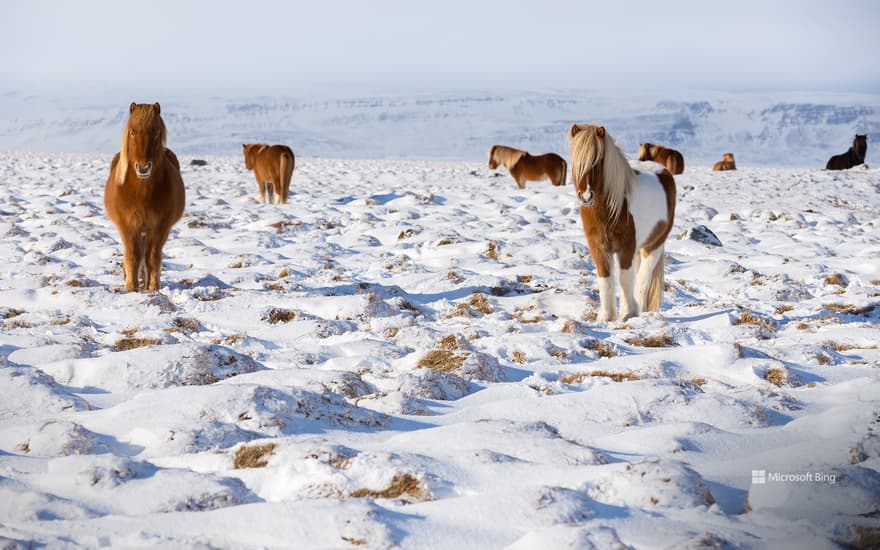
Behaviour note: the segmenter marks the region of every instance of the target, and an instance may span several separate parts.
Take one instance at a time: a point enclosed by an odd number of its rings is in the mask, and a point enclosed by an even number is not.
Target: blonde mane
[[[499,164],[503,164],[508,170],[512,169],[516,164],[526,153],[526,151],[520,150],[502,145],[494,145],[490,150],[490,158]]]
[[[623,209],[624,201],[630,198],[634,183],[638,176],[632,169],[623,153],[602,126],[584,125],[574,124],[570,130],[568,136],[571,142],[571,151],[572,177],[576,187],[580,190],[582,184],[599,162],[603,162],[603,191],[611,222],[616,221]]]
[[[125,181],[129,165],[128,153],[129,137],[132,130],[148,133],[150,128],[154,125],[158,124],[160,133],[160,138],[163,150],[165,148],[167,133],[166,127],[160,115],[158,103],[152,104],[138,104],[132,103],[130,106],[130,116],[124,129],[122,136],[120,154],[116,170],[116,183],[121,186]]]

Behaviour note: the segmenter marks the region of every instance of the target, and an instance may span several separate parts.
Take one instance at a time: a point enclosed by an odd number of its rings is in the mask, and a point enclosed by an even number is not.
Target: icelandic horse
[[[159,291],[163,248],[173,225],[181,218],[185,205],[185,189],[176,155],[165,146],[167,134],[165,125],[160,115],[160,104],[130,104],[130,115],[123,132],[120,152],[114,156],[105,188],[104,198],[105,212],[118,229],[124,248],[124,291],[142,290]]]
[[[713,171],[724,171],[737,170],[735,161],[733,153],[724,153],[721,161],[716,162],[713,166]]]
[[[526,181],[538,181],[549,179],[553,186],[560,186],[565,185],[567,174],[567,163],[559,154],[551,153],[534,156],[525,151],[502,145],[493,145],[489,151],[489,169],[496,169],[499,164],[503,164],[515,181],[519,189],[524,189]]]
[[[581,218],[589,249],[597,270],[600,302],[597,320],[601,322],[617,319],[615,284],[612,277],[614,256],[619,266],[618,280],[622,292],[619,320],[624,321],[645,311],[659,311],[664,288],[665,242],[673,224],[676,199],[676,186],[672,174],[658,163],[650,162],[628,161],[604,126],[574,124],[568,134],[571,146],[572,178],[579,201]]]
[[[832,156],[828,161],[826,165],[826,170],[839,170],[848,169],[864,163],[867,149],[867,135],[860,135],[856,134],[852,146],[844,153]]]
[[[649,143],[644,143],[640,145],[638,159],[641,161],[654,161],[666,167],[669,172],[674,175],[683,174],[685,165],[683,156],[679,151],[660,145]]]
[[[292,149],[285,145],[271,145],[263,143],[242,144],[246,170],[253,170],[259,188],[261,204],[266,204],[266,195],[268,192],[270,204],[284,204],[288,203],[289,186],[295,166],[295,158]]]

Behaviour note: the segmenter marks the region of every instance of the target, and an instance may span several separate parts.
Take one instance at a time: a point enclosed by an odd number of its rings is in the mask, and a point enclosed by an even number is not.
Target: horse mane
[[[584,125],[574,124],[567,135],[571,141],[572,173],[574,184],[584,180],[600,161],[602,161],[603,191],[611,222],[615,221],[623,210],[624,201],[630,198],[632,189],[638,176],[631,168],[624,154],[602,126]]]
[[[509,170],[515,165],[528,152],[503,145],[495,145],[490,149],[490,154],[493,159],[502,164]]]
[[[135,127],[140,128],[151,128],[154,124],[158,124],[160,131],[160,137],[163,148],[165,147],[167,136],[167,129],[160,115],[160,107],[159,103],[149,104],[137,104],[132,102],[130,106],[130,116],[123,131],[121,145],[119,160],[116,171],[116,183],[121,186],[125,181],[129,165],[128,154],[128,143],[130,135],[130,131]]]

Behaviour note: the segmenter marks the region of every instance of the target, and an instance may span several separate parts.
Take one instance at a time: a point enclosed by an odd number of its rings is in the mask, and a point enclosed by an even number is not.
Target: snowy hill
[[[596,323],[596,277],[580,225],[573,189],[534,183],[519,191],[509,176],[488,170],[483,162],[302,160],[294,174],[289,205],[263,207],[238,155],[206,157],[207,166],[195,167],[181,154],[188,204],[165,249],[160,292],[121,293],[121,245],[101,201],[110,156],[20,153],[0,157],[0,546],[67,548],[699,548],[808,549],[876,546],[880,487],[880,232],[880,175],[876,168],[834,172],[803,168],[753,168],[717,174],[693,162],[681,177],[675,226],[667,245],[667,286],[662,311],[625,322]],[[416,128],[404,118],[456,113],[512,112],[507,101],[473,98],[453,104],[310,106],[223,103],[168,116],[173,138],[199,151],[208,138],[195,130],[276,121],[398,113],[394,128]],[[115,141],[118,110],[95,109],[45,121],[21,134],[31,140],[41,131]],[[668,108],[700,120],[724,109],[715,104]],[[720,245],[703,244],[686,236],[701,224],[717,235]],[[578,106],[544,103],[529,112],[569,112]],[[758,117],[782,122],[795,111],[782,108]],[[829,112],[811,110],[828,129]]]
[[[641,142],[648,141],[672,146],[684,152],[687,163],[712,164],[725,152],[734,152],[740,166],[761,165],[823,167],[830,156],[847,150],[855,133],[869,133],[868,162],[873,156],[872,139],[880,134],[880,96],[832,95],[789,95],[675,94],[653,96],[611,95],[598,92],[556,91],[541,93],[496,93],[397,95],[379,95],[368,97],[325,96],[191,99],[170,97],[95,99],[48,98],[9,93],[0,96],[0,151],[97,152],[109,154],[117,149],[120,129],[124,122],[129,101],[160,101],[169,131],[169,146],[182,154],[239,154],[241,142],[263,141],[289,143],[300,156],[363,159],[402,158],[482,160],[490,144],[503,143],[536,152],[567,152],[564,135],[573,122],[605,123],[632,158]]]

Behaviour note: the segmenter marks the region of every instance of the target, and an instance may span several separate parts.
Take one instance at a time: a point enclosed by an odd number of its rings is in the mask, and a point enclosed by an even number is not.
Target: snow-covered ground
[[[831,173],[816,169],[749,168],[720,174],[693,163],[680,177],[677,220],[667,247],[667,291],[662,312],[621,323],[596,323],[596,277],[580,226],[572,188],[533,183],[518,191],[509,176],[473,162],[298,160],[289,205],[258,205],[256,185],[238,157],[206,157],[208,166],[194,167],[182,156],[188,204],[166,247],[160,293],[122,293],[120,239],[103,212],[102,194],[111,155],[0,154],[0,542],[5,547],[176,547],[627,548],[834,548],[838,541],[869,544],[878,536],[880,469],[880,172],[873,168]],[[701,224],[718,236],[720,247],[688,238]]]

